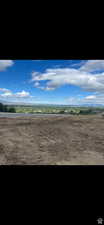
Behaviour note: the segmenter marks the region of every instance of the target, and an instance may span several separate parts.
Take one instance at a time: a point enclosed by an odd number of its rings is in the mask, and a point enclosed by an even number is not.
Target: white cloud
[[[73,85],[79,87],[83,90],[87,92],[92,92],[93,94],[94,95],[89,95],[85,97],[81,96],[81,99],[79,95],[72,97],[74,96],[72,96],[64,101],[69,104],[103,104],[104,106],[104,60],[87,60],[89,61],[84,61],[80,63],[80,67],[76,69],[71,67],[69,68],[54,68],[46,69],[45,72],[41,73],[37,72],[32,72],[32,80],[30,80],[36,84],[34,86],[43,90],[50,91],[62,86],[66,84],[69,85]]]
[[[104,105],[104,93],[103,95],[93,96],[88,96],[81,98],[80,98],[77,96],[67,98],[65,102],[68,104],[72,105],[76,105],[91,104],[99,104]]]
[[[0,71],[3,71],[9,67],[10,67],[15,63],[11,60],[0,60]]]
[[[95,71],[97,72],[99,70],[104,70],[104,60],[88,60],[81,68],[80,66],[80,71],[92,72]]]
[[[22,98],[26,97],[29,97],[30,95],[30,93],[23,90],[22,92],[18,92],[14,95],[17,97],[24,97]]]
[[[35,96],[31,96],[29,92],[24,91],[24,90],[20,92],[14,93],[10,90],[4,88],[0,88],[0,92],[4,92],[0,94],[0,97],[7,98],[11,98],[15,99],[20,98],[18,99],[22,98],[20,99],[25,98],[30,98]]]
[[[55,68],[51,69],[47,69],[44,73],[35,72],[32,72],[32,82],[38,82],[37,88],[39,88],[43,90],[53,90],[57,88],[66,84],[70,85],[74,85],[84,89],[84,90],[89,91],[95,92],[96,91],[100,92],[104,92],[104,73],[91,74],[90,72],[83,71],[79,69],[67,68]],[[41,81],[45,81],[46,83],[43,87],[43,84],[41,87]]]
[[[39,87],[39,82],[35,82],[34,86],[37,87]]]
[[[5,97],[12,97],[14,95],[10,92],[5,92],[5,93],[0,95],[0,96]]]
[[[104,94],[99,94],[97,95],[90,95],[85,97],[81,97],[81,99],[78,95],[76,96],[67,98],[65,102],[68,104],[75,105],[91,104],[99,104],[104,105]]]
[[[96,96],[92,95],[88,96],[86,96],[85,99],[92,99],[90,100],[95,99],[96,99]]]
[[[8,89],[4,88],[0,88],[0,92],[3,92],[3,94],[0,94],[1,97],[12,97],[13,96],[12,92]]]
[[[3,92],[9,92],[11,91],[5,88],[0,88],[0,91]]]
[[[90,95],[89,98],[87,97],[83,100],[84,102],[92,104],[100,104],[104,105],[104,94],[100,95],[97,95],[93,97],[90,98]]]

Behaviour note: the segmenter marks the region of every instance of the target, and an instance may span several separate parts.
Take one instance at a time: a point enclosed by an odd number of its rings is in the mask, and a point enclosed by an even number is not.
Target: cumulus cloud
[[[71,96],[71,97],[67,99],[67,103],[70,104],[80,104],[89,103],[100,104],[104,104],[104,60],[84,60],[86,61],[82,61],[78,64],[77,62],[78,67],[74,69],[74,66],[76,65],[65,68],[60,68],[62,67],[56,68],[49,68],[42,72],[41,73],[36,71],[32,72],[32,77],[31,82],[33,82],[35,87],[47,91],[51,91],[64,85],[73,85],[79,87],[85,92],[92,92],[93,94],[94,95],[89,95],[85,97]]]
[[[0,71],[3,71],[9,67],[10,67],[15,63],[11,60],[0,60]]]
[[[88,96],[86,96],[85,99],[92,99],[90,100],[95,99],[96,99],[96,96],[92,95]]]
[[[81,98],[77,96],[67,98],[66,101],[67,104],[76,105],[91,104],[91,105],[94,104],[99,104],[104,105],[104,94],[100,95],[91,95],[84,97]]]
[[[30,98],[34,96],[31,96],[29,92],[24,91],[24,90],[20,92],[14,93],[10,90],[4,88],[0,88],[0,93],[1,91],[0,97],[7,98],[15,98],[13,99],[20,98]]]
[[[24,97],[22,98],[26,97],[29,97],[30,95],[30,93],[23,90],[22,92],[18,92],[14,95],[17,97]]]
[[[80,66],[80,71],[82,71],[91,72],[96,71],[96,72],[100,70],[104,70],[104,60],[88,60],[81,68]]]
[[[34,86],[37,87],[41,86],[40,85],[39,82],[35,82]]]
[[[0,88],[0,91],[3,92],[9,92],[11,91],[5,88]]]
[[[13,97],[13,94],[10,92],[6,92],[0,95],[2,97]]]
[[[99,104],[104,105],[104,94],[101,94],[93,96],[88,96],[82,100],[86,103],[95,104]]]
[[[35,82],[35,87],[39,88],[43,90],[53,90],[57,88],[66,84],[69,85],[74,85],[79,87],[87,91],[93,91],[93,92],[97,91],[104,92],[104,72],[95,74],[78,69],[68,68],[54,68],[52,69],[48,69],[43,73],[36,72],[32,72],[32,82]],[[43,86],[41,86],[41,81],[45,81],[46,84]]]

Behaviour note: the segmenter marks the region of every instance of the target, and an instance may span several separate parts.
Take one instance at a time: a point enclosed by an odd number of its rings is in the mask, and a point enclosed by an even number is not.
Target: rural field
[[[51,117],[47,116],[42,117],[38,116],[38,117],[33,116],[29,117],[7,118],[0,118],[0,165],[104,165],[104,118],[100,115],[58,115],[57,117],[54,115]]]

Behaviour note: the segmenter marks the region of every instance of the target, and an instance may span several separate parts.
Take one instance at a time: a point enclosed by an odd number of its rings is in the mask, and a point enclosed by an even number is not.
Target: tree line
[[[10,112],[15,113],[16,112],[14,107],[8,106],[1,103],[0,104],[0,112]]]

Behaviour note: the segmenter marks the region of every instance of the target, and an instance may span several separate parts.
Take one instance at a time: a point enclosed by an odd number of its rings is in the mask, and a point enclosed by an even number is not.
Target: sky
[[[80,105],[91,104],[89,105],[97,104],[104,105],[104,60],[0,60],[0,101],[5,102],[22,103],[43,104]]]

